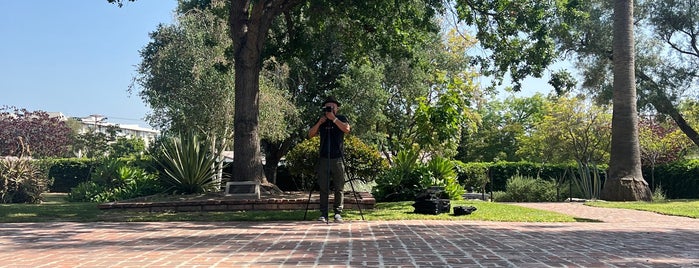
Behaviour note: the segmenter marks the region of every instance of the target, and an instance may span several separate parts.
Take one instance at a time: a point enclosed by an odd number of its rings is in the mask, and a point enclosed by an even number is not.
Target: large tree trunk
[[[651,200],[651,193],[647,183],[643,178],[641,170],[640,149],[638,138],[638,119],[636,103],[634,47],[633,18],[633,0],[616,0],[614,8],[613,57],[614,61],[613,102],[612,135],[609,175],[605,182],[600,197],[605,200],[618,201],[626,201]]]
[[[262,167],[258,129],[259,101],[259,80],[260,65],[257,60],[250,59],[254,53],[247,49],[243,49],[240,56],[236,56],[235,67],[235,106],[234,125],[235,129],[234,136],[234,158],[233,167],[235,180],[252,181],[258,180],[263,184],[267,183]]]
[[[278,165],[282,157],[288,153],[290,149],[292,142],[292,138],[287,138],[286,140],[279,142],[271,142],[263,140],[263,147],[265,150],[265,160],[264,171],[267,178],[272,184],[277,184],[277,178],[276,174]]]
[[[250,17],[256,14],[250,12],[250,1],[231,1],[229,23],[234,52],[235,80],[234,148],[233,179],[240,181],[259,181],[263,183],[267,183],[262,167],[260,156],[260,147],[258,131],[259,97],[259,76],[261,65],[261,51],[264,38],[267,28],[263,28],[258,18],[254,21]]]
[[[261,158],[258,128],[259,102],[259,76],[262,60],[262,49],[267,37],[267,33],[274,18],[283,12],[299,4],[301,0],[267,0],[263,1],[241,0],[229,1],[229,21],[230,33],[233,43],[233,53],[235,69],[235,101],[234,130],[234,159],[233,168],[235,180],[254,181],[259,181],[264,185],[269,185],[264,173]]]

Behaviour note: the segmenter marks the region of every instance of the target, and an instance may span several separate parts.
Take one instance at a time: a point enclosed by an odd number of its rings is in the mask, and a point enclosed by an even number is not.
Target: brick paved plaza
[[[605,222],[549,223],[514,223],[467,221],[369,221],[327,225],[313,222],[194,222],[136,223],[26,223],[0,224],[0,266],[5,267],[290,267],[551,267],[699,267],[699,220],[628,210],[589,207],[573,203],[535,203],[520,205],[562,212],[582,218],[595,218]]]

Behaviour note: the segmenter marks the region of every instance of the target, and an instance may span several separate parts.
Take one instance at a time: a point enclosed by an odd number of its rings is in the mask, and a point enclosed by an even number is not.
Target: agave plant
[[[593,164],[586,164],[579,161],[577,163],[578,170],[576,175],[575,171],[570,173],[571,178],[576,185],[582,193],[584,198],[588,199],[595,200],[599,199],[602,186],[604,184],[604,180],[600,174],[601,173],[597,166]]]
[[[184,194],[201,193],[214,190],[216,186],[214,178],[216,172],[214,168],[216,161],[215,156],[219,154],[211,151],[211,147],[208,141],[200,137],[194,133],[188,133],[167,139],[153,156],[154,160],[159,164],[162,169],[161,177],[167,184],[171,185],[174,192]]]

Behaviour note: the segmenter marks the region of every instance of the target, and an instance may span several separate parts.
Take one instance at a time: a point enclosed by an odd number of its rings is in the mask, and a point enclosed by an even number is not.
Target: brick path
[[[597,267],[699,267],[699,220],[629,210],[594,208],[572,203],[521,204],[520,205],[564,212],[578,217],[599,219],[605,222],[549,223],[511,223],[468,221],[386,221],[352,222],[328,225],[312,222],[200,222],[130,223],[30,223],[0,224],[0,267],[285,267],[290,266],[313,267]]]

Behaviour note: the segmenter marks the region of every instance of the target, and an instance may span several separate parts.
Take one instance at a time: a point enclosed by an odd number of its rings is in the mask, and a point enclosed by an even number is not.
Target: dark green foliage
[[[300,176],[292,175],[289,169],[288,165],[281,165],[277,167],[277,181],[275,185],[283,191],[296,191],[307,190],[311,187],[308,185],[304,185],[304,180]]]
[[[428,174],[422,178],[421,185],[422,189],[426,189],[435,186],[439,186],[444,187],[445,192],[450,200],[461,200],[462,196],[465,192],[463,186],[459,184],[455,168],[455,164],[452,161],[445,158],[438,157],[429,161],[426,166]]]
[[[506,188],[507,189],[504,194],[498,194],[496,201],[501,202],[548,202],[557,201],[556,182],[549,180],[544,180],[540,178],[536,178],[527,176],[516,175],[507,180]]]
[[[699,198],[699,159],[694,159],[692,160],[687,160],[674,162],[661,165],[655,167],[655,185],[651,186],[652,190],[662,185],[662,189],[665,191],[667,199],[694,199]],[[644,172],[644,178],[650,178],[651,167],[645,167]]]
[[[114,157],[118,158],[125,157],[133,155],[138,155],[144,152],[146,148],[145,147],[145,141],[141,138],[137,138],[117,137],[115,142],[109,146],[111,147],[110,157]]]
[[[591,200],[599,199],[602,186],[606,177],[606,172],[598,169],[596,165],[585,164],[578,162],[577,172],[572,171],[569,173],[570,177],[575,184],[577,189],[579,189],[585,199],[593,199]]]
[[[463,188],[458,182],[454,164],[450,160],[442,158],[435,158],[426,163],[420,163],[418,149],[400,151],[394,161],[393,165],[385,175],[378,177],[376,181],[377,185],[373,188],[373,195],[379,201],[389,202],[392,201],[405,201],[414,200],[417,194],[432,186],[443,186],[449,199],[456,200],[461,199],[464,192]]]
[[[75,202],[108,202],[128,199],[155,194],[162,192],[164,188],[162,184],[154,173],[149,173],[143,169],[137,167],[129,166],[123,161],[115,159],[104,159],[97,164],[95,168],[90,181],[82,182],[72,189],[68,196],[68,200]]]
[[[94,164],[90,177],[91,181],[95,182],[99,185],[102,185],[108,187],[115,187],[120,186],[122,181],[119,175],[119,168],[123,166],[123,162],[116,158],[106,158],[102,159],[98,159]]]
[[[381,157],[377,150],[367,145],[355,136],[345,135],[344,158],[344,162],[347,175],[347,179],[359,180],[363,182],[369,182],[373,181],[389,167],[386,160]],[[295,147],[287,154],[286,159],[288,168],[291,175],[301,179],[296,183],[302,185],[303,189],[307,189],[315,185],[316,169],[315,169],[319,156],[318,152],[320,139],[317,137],[306,140]]]
[[[295,177],[294,184],[298,185],[299,189],[307,190],[312,188],[315,185],[316,177],[315,167],[318,162],[319,154],[318,152],[320,143],[320,138],[313,138],[304,141],[295,146],[286,156],[287,165],[286,165],[291,176]]]
[[[418,163],[418,155],[417,150],[405,150],[398,153],[394,160],[393,166],[382,176],[377,178],[376,185],[373,190],[373,194],[377,201],[386,202],[414,200],[416,195],[423,190],[420,184],[424,171]]]
[[[83,182],[89,181],[92,167],[95,161],[91,159],[66,158],[62,159],[54,159],[47,176],[52,179],[53,183],[49,190],[52,192],[70,192],[72,188]]]
[[[576,164],[539,164],[528,162],[503,162],[489,163],[475,162],[473,163],[460,163],[457,168],[460,183],[465,185],[466,189],[474,188],[479,189],[477,185],[487,179],[485,186],[485,191],[506,191],[506,180],[518,174],[527,177],[538,177],[543,179],[556,181],[563,186],[567,187],[568,176],[572,170],[577,170]],[[598,168],[599,175],[604,177],[604,171],[607,167],[601,164]],[[487,176],[483,178],[484,171]]]
[[[40,196],[47,188],[49,182],[46,178],[46,169],[42,166],[40,162],[26,158],[0,158],[0,203],[38,203],[42,200]]]
[[[219,153],[212,151],[210,142],[194,133],[186,133],[166,140],[161,146],[153,155],[154,161],[158,163],[162,170],[159,178],[167,185],[171,187],[170,191],[181,194],[202,193],[216,190],[218,184],[214,181],[215,173],[216,157]]]
[[[96,202],[92,200],[101,193],[105,191],[105,188],[92,181],[85,181],[72,188],[68,194],[67,199],[72,202]]]
[[[359,180],[363,182],[371,182],[388,169],[388,162],[383,158],[381,156],[378,151],[360,140],[360,139],[352,135],[345,137],[344,156],[346,167],[346,171],[349,179]]]
[[[486,192],[486,186],[489,182],[488,171],[489,163],[473,162],[475,163],[464,163],[460,161],[454,161],[456,170],[458,175],[458,181],[463,185],[466,190],[475,191]]]

